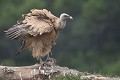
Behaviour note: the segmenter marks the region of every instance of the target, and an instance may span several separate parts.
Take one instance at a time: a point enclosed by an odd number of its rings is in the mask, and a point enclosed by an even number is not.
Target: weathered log
[[[66,67],[61,67],[55,64],[54,62],[48,61],[49,62],[45,62],[41,64],[37,64],[29,66],[15,67],[4,66],[0,66],[0,80],[48,80],[52,78],[54,76],[58,74],[64,74],[69,73],[78,74],[79,72],[75,70],[70,69],[72,70],[70,70]]]
[[[57,75],[63,75],[63,76],[67,74],[70,74],[78,76],[82,79],[91,80],[120,80],[120,78],[116,78],[104,77],[100,75],[95,75],[87,73],[80,72],[76,70],[67,68],[68,67],[61,67],[55,64],[54,61],[47,61],[49,62],[45,62],[41,64],[37,64],[29,66],[14,67],[4,66],[0,66],[0,80],[51,80]]]

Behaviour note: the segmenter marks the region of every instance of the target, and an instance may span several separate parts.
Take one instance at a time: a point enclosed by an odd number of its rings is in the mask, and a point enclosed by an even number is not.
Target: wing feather
[[[34,9],[32,10],[30,10],[32,11],[24,16],[24,20],[22,21],[20,22],[22,23],[18,23],[6,31],[5,31],[8,37],[12,39],[17,39],[22,38],[28,34],[33,35],[31,36],[35,36],[40,35],[44,33],[48,33],[52,31],[54,28],[54,23],[52,21],[59,18],[57,18],[57,17],[53,15],[50,11],[48,11],[45,9],[42,10]]]
[[[24,37],[27,33],[27,29],[30,25],[21,24],[17,24],[7,30],[3,32],[6,32],[7,37],[11,38],[12,39],[19,39]]]

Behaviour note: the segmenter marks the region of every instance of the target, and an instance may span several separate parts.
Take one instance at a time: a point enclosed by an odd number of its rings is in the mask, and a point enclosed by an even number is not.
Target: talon
[[[49,58],[48,60],[47,58],[47,62],[46,60],[47,64],[51,65],[55,65],[56,64],[56,60],[53,58]]]

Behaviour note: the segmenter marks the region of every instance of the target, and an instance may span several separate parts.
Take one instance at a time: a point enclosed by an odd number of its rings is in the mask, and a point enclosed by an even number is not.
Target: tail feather
[[[16,56],[20,54],[23,49],[24,51],[25,45],[25,40],[23,38],[20,49],[19,50],[16,54]]]

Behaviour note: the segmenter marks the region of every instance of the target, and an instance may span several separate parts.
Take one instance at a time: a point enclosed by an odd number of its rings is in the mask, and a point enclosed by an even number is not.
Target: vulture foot
[[[47,60],[44,62],[40,63],[41,67],[43,67],[47,66],[52,67],[56,65],[56,60],[53,58],[49,58],[49,60]]]
[[[54,58],[50,58],[46,60],[46,64],[50,66],[52,66],[56,65],[56,60]]]

